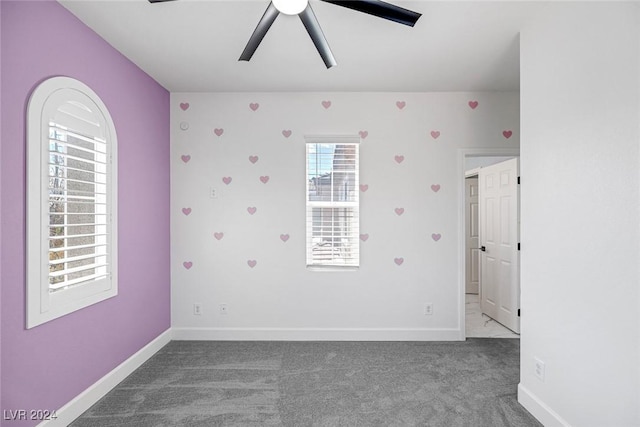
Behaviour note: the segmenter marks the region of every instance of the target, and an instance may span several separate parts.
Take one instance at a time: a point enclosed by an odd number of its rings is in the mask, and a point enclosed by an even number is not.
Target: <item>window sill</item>
[[[308,271],[321,272],[356,272],[359,270],[359,266],[334,266],[336,265],[329,266],[311,265],[307,265],[306,268]]]

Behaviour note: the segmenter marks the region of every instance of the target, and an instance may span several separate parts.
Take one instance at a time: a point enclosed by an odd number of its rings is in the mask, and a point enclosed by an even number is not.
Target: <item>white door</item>
[[[515,332],[520,333],[520,321],[518,313],[520,298],[518,243],[519,239],[519,187],[518,183],[519,163],[517,158],[479,169],[479,178],[480,244],[481,250],[480,299],[482,312],[486,314]]]
[[[478,176],[470,177],[465,179],[465,230],[466,236],[465,240],[466,244],[465,257],[465,271],[466,279],[465,292],[469,294],[479,294],[479,276],[480,270],[479,263],[480,257],[479,252],[479,239],[478,184]]]

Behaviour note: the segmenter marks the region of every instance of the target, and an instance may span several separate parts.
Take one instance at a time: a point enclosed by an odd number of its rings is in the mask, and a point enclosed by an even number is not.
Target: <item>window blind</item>
[[[359,266],[359,145],[355,143],[307,143],[307,191],[306,204],[307,266]]]
[[[109,189],[110,158],[107,141],[98,137],[88,135],[55,122],[49,122],[48,175],[48,214],[49,224],[48,275],[50,292],[54,292],[105,278],[110,274],[110,241],[109,236],[111,231]],[[92,125],[98,125],[83,121],[82,126],[85,130]],[[65,123],[74,121],[67,119]]]

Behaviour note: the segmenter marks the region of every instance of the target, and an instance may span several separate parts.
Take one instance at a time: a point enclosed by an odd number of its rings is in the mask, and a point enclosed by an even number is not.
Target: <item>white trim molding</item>
[[[550,408],[535,395],[520,383],[517,390],[517,398],[518,402],[546,427],[571,427],[571,425]]]
[[[431,329],[427,328],[421,329],[381,328],[377,329],[357,328],[199,328],[173,327],[173,340],[252,341],[457,341],[461,340],[460,329]]]
[[[57,418],[45,421],[39,424],[38,427],[66,427],[96,403],[129,375],[137,369],[145,362],[172,340],[172,329],[170,328],[164,332],[92,385],[58,410],[56,413]]]

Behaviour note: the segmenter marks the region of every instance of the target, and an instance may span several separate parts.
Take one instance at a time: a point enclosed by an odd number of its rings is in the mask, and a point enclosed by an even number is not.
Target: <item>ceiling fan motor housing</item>
[[[271,0],[278,11],[286,15],[297,15],[304,11],[308,5],[308,0]]]

